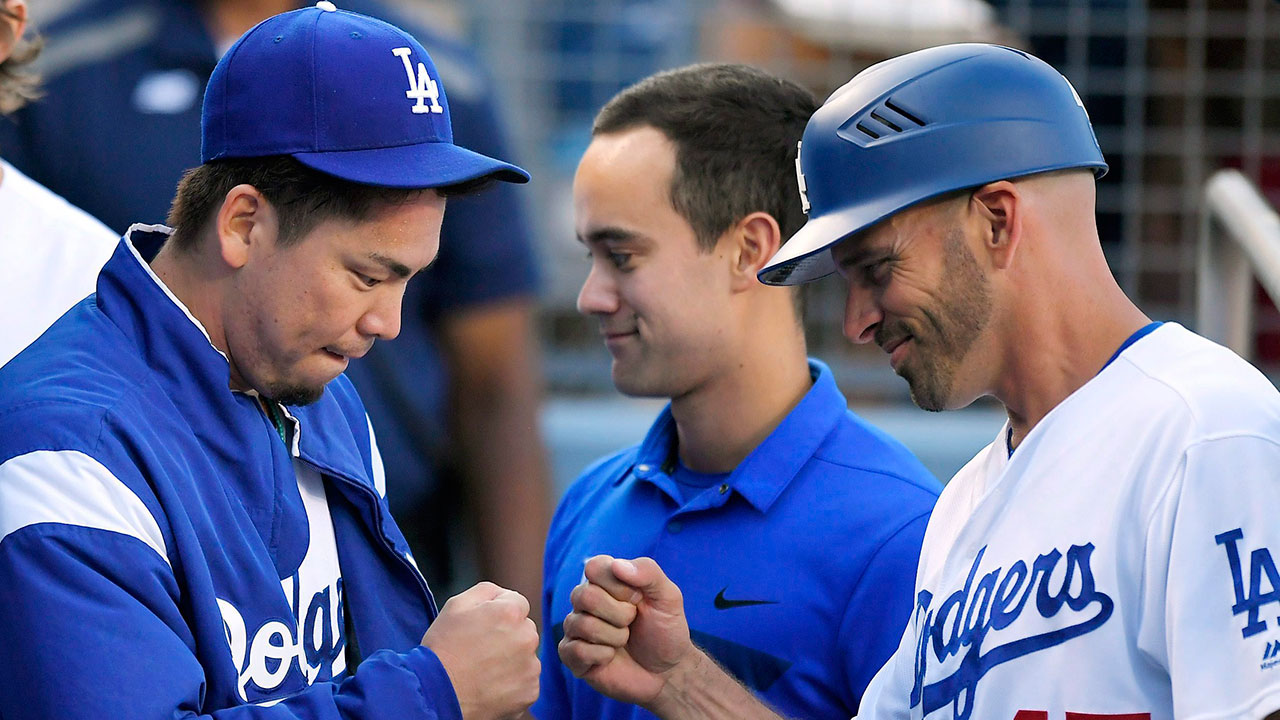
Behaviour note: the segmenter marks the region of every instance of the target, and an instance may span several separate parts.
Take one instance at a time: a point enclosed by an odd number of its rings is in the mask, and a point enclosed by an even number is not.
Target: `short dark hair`
[[[28,69],[42,48],[42,41],[38,36],[30,39],[14,38],[15,46],[11,56],[0,64],[0,113],[5,115],[15,112],[30,101],[40,97],[39,76]],[[0,16],[15,18],[16,16],[8,7],[7,0],[0,0]]]
[[[324,220],[335,217],[356,221],[367,219],[378,209],[411,201],[430,189],[447,198],[477,192],[490,184],[492,179],[484,178],[445,187],[429,189],[390,188],[358,184],[317,171],[286,155],[215,160],[187,171],[180,182],[167,219],[174,232],[170,241],[178,251],[194,249],[198,244],[200,236],[221,206],[228,192],[237,185],[247,184],[256,188],[276,210],[280,227],[278,240],[283,246],[297,242]]]
[[[777,220],[785,243],[805,222],[794,164],[804,127],[818,105],[812,94],[797,84],[746,65],[706,63],[688,66],[650,76],[613,97],[596,115],[592,136],[652,125],[675,145],[676,167],[670,190],[672,206],[691,224],[703,251],[711,251],[722,233],[751,212],[765,211]]]

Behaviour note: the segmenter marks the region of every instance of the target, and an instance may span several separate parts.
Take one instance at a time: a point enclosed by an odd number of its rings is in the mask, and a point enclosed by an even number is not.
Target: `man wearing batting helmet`
[[[954,45],[911,53],[867,69],[831,97],[807,125],[799,163],[811,218],[759,274],[767,284],[795,284],[838,271],[849,283],[844,332],[851,340],[881,345],[920,406],[931,411],[963,407],[982,395],[994,395],[1009,410],[1007,426],[946,486],[927,530],[916,580],[916,607],[897,652],[873,680],[859,715],[876,718],[960,718],[1016,720],[1079,718],[1280,718],[1280,527],[1280,394],[1257,370],[1229,351],[1175,324],[1152,322],[1120,291],[1103,260],[1094,217],[1094,179],[1106,169],[1083,105],[1069,83],[1048,65],[1020,51],[988,45]],[[622,651],[609,656],[607,636],[584,632],[565,653],[567,664],[617,685],[649,681],[650,705],[665,717],[769,717],[769,712],[732,684],[686,639],[677,590],[650,559],[612,562],[612,573],[576,612],[616,623],[635,615]]]
[[[454,145],[443,83],[419,42],[396,27],[322,3],[267,19],[241,37],[221,59],[207,86],[202,119],[202,164],[184,176],[167,226],[134,225],[96,280],[98,288],[0,371],[0,677],[0,713],[6,720],[207,717],[497,719],[524,711],[537,696],[537,634],[523,596],[481,583],[438,608],[386,506],[384,468],[363,405],[342,370],[377,340],[396,337],[406,282],[436,258],[445,198],[491,180],[525,182],[524,170]]]

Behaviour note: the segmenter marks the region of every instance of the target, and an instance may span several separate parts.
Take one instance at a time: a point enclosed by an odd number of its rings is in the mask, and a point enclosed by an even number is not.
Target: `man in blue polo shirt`
[[[698,65],[654,76],[620,93],[600,111],[574,183],[575,231],[590,253],[591,269],[578,298],[579,311],[597,320],[611,355],[613,382],[623,394],[671,398],[642,443],[594,463],[568,492],[554,517],[545,555],[542,695],[533,710],[540,719],[650,717],[643,709],[602,696],[560,664],[557,649],[574,593],[603,591],[581,582],[585,559],[599,554],[655,557],[683,590],[693,640],[731,673],[788,717],[848,718],[857,710],[864,687],[897,645],[912,606],[912,583],[926,522],[941,487],[904,447],[852,414],[825,365],[808,359],[796,294],[759,284],[755,274],[804,220],[794,170],[796,143],[816,105],[807,90],[741,65]]]
[[[457,585],[449,549],[464,515],[471,514],[482,576],[536,599],[540,582],[540,549],[551,507],[550,482],[536,420],[540,383],[533,321],[538,281],[529,222],[514,190],[502,184],[452,201],[444,221],[441,255],[407,291],[402,333],[395,343],[380,344],[348,369],[373,419],[388,472],[388,498],[424,572],[438,586]],[[47,42],[40,68],[45,80],[44,98],[17,111],[11,123],[0,117],[0,153],[17,168],[122,234],[134,222],[163,223],[173,190],[185,170],[200,164],[200,96],[218,58],[242,32],[266,17],[309,4],[296,0],[87,0],[40,28]],[[428,28],[400,21],[385,0],[338,0],[337,7],[393,22],[417,37],[446,71],[453,129],[460,143],[495,157],[510,157],[494,99],[494,88],[477,59],[465,48]]]

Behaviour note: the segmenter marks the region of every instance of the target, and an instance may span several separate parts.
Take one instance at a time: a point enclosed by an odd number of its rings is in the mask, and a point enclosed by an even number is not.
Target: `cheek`
[[[904,270],[895,272],[891,281],[882,292],[882,302],[891,312],[896,311],[900,314],[917,314],[920,307],[933,307],[938,301],[938,287],[920,272]]]
[[[357,315],[365,294],[354,288],[350,280],[339,273],[327,273],[305,283],[301,283],[288,294],[290,302],[281,310],[289,315],[300,329],[312,332],[323,332],[327,328],[343,325],[347,318]]]

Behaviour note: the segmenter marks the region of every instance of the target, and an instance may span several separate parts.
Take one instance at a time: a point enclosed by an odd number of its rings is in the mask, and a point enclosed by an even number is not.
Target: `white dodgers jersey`
[[[858,717],[999,720],[1192,720],[1263,717],[1280,708],[1280,396],[1262,374],[1229,351],[1169,322],[1126,349],[1113,363],[1050,412],[1009,457],[1003,432],[947,484],[928,525],[918,571],[916,607],[899,648],[869,686]]]

